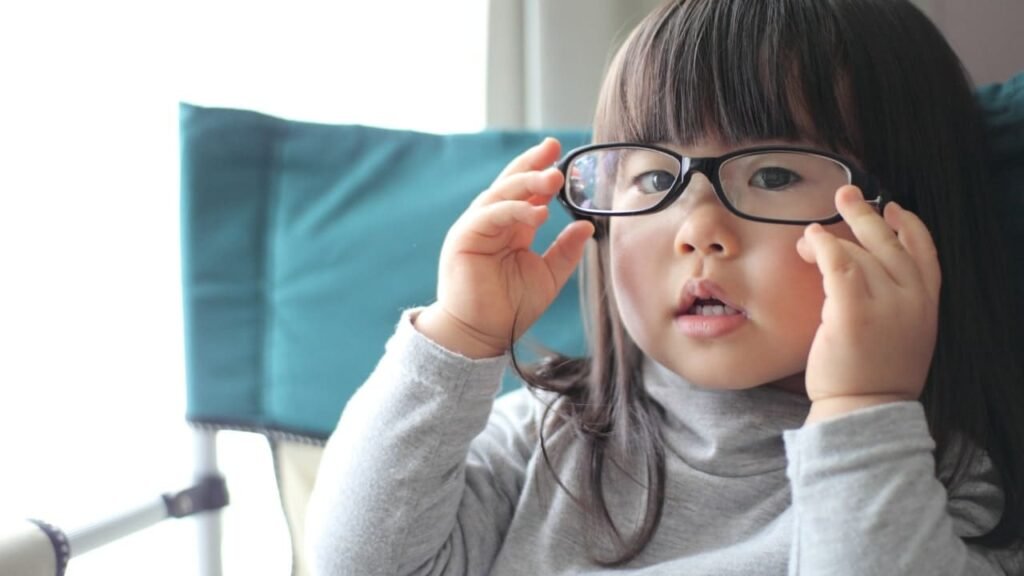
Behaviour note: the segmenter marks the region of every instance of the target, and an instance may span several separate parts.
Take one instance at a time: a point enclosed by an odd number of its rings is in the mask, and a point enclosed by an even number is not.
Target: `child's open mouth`
[[[706,316],[714,316],[737,315],[741,313],[737,310],[721,301],[714,298],[708,299],[699,299],[695,300],[692,306],[684,312],[685,315]]]
[[[727,297],[724,290],[714,282],[708,279],[696,279],[687,283],[683,290],[675,318],[675,326],[683,334],[690,337],[702,339],[714,338],[727,335],[743,326],[747,320],[747,313],[737,306],[726,301]]]

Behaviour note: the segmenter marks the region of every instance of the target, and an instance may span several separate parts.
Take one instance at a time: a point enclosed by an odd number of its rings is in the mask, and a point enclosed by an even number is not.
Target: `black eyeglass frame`
[[[559,200],[574,218],[593,221],[597,217],[622,217],[637,216],[659,212],[672,204],[682,195],[694,172],[700,172],[710,181],[718,199],[732,214],[747,220],[766,223],[803,226],[815,223],[826,225],[842,221],[842,216],[837,213],[828,218],[805,220],[788,220],[760,217],[743,213],[734,207],[724,193],[719,176],[719,170],[722,164],[734,158],[757,153],[773,152],[804,153],[820,156],[837,162],[849,172],[852,184],[861,188],[866,202],[881,210],[884,204],[880,187],[874,177],[858,168],[847,159],[834,153],[810,147],[792,146],[762,146],[739,149],[717,157],[689,157],[659,145],[622,142],[587,145],[573,149],[556,165],[566,179],[558,195]],[[669,191],[657,204],[645,209],[621,213],[605,210],[592,210],[576,206],[569,200],[568,193],[570,184],[569,167],[576,158],[586,153],[609,148],[628,148],[655,151],[675,158],[681,168],[689,161],[689,169],[679,175]]]

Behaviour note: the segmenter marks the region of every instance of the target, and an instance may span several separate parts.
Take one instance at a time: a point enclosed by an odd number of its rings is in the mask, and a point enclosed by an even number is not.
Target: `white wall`
[[[492,127],[560,128],[589,126],[592,122],[596,101],[607,63],[613,52],[637,22],[662,0],[490,0],[487,104],[487,124]]]

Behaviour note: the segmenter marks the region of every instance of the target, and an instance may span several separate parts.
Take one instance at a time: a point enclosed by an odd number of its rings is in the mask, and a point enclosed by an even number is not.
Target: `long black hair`
[[[889,198],[920,216],[935,238],[943,275],[936,350],[921,399],[936,446],[936,460],[953,471],[939,477],[949,489],[964,480],[971,465],[986,455],[998,474],[1005,500],[998,525],[969,541],[988,547],[1019,545],[1024,535],[1024,373],[1021,362],[1021,316],[1009,291],[1003,239],[994,210],[983,121],[970,82],[957,57],[929,19],[907,0],[674,0],[654,11],[635,29],[612,59],[600,97],[594,125],[594,141],[670,142],[687,146],[711,133],[727,144],[764,139],[807,140],[858,159],[881,183]],[[613,557],[591,556],[604,565],[621,565],[636,557],[652,538],[661,517],[666,487],[659,407],[647,397],[641,377],[642,354],[621,325],[607,277],[607,233],[591,244],[582,273],[589,355],[585,358],[552,357],[520,371],[529,385],[562,395],[552,412],[557,426],[571,425],[590,465],[578,471],[582,493],[571,495],[620,545]],[[646,472],[647,499],[640,528],[627,535],[619,530],[604,501],[603,470],[630,460]]]

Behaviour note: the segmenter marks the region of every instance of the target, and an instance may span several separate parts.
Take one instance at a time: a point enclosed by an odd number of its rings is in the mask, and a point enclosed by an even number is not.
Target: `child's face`
[[[709,181],[702,174],[694,174],[684,194],[672,206],[652,215],[615,218],[610,227],[611,280],[624,325],[641,349],[650,357],[697,385],[716,388],[743,389],[771,383],[790,389],[801,389],[809,349],[820,322],[824,295],[821,275],[816,266],[802,260],[795,247],[805,227],[754,222],[736,217],[719,202]],[[689,156],[718,156],[734,149],[710,140],[692,148],[669,147]],[[854,240],[845,222],[827,227],[838,237]],[[745,146],[793,143],[756,141]],[[723,302],[733,309],[717,308]]]

